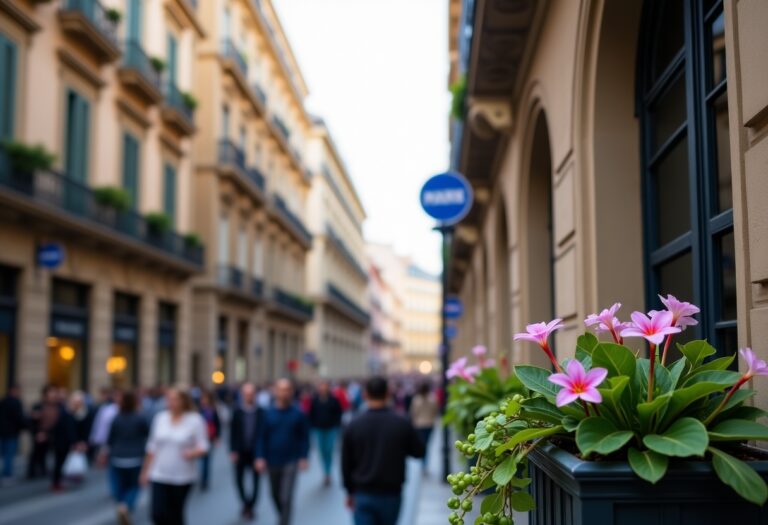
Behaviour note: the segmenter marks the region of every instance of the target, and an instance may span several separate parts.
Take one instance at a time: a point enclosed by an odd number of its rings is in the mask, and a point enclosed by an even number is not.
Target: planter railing
[[[253,276],[251,278],[251,293],[255,296],[261,298],[264,294],[264,284],[263,280],[257,277]]]
[[[219,265],[217,269],[217,282],[221,285],[233,288],[242,288],[243,284],[243,272],[239,268],[228,265]]]
[[[141,46],[137,41],[130,40],[125,43],[125,49],[123,58],[125,67],[133,69],[140,73],[145,79],[157,89],[161,89],[161,73],[153,66],[151,61]]]
[[[165,96],[167,105],[183,115],[190,123],[194,123],[194,109],[187,102],[182,92],[175,84],[168,82],[166,85],[166,91]]]
[[[266,187],[266,180],[263,174],[255,167],[251,166],[246,169],[246,174],[251,181],[263,192],[265,191]]]
[[[111,205],[100,203],[91,188],[60,173],[50,170],[39,170],[29,173],[12,169],[5,155],[0,154],[0,187],[12,190],[43,206],[65,212],[75,218],[86,222],[91,226],[107,228],[126,237],[157,249],[167,254],[198,266],[203,265],[204,247],[189,245],[182,236],[173,231],[153,229],[143,216],[131,210],[119,210]]]
[[[62,0],[61,11],[76,11],[82,14],[97,31],[114,45],[118,44],[117,32],[118,22],[111,20],[108,15],[106,10],[98,0]]]
[[[248,74],[248,65],[242,53],[232,41],[231,39],[224,39],[221,44],[221,53],[223,57],[233,60],[244,77],[247,78]]]
[[[314,308],[312,304],[306,302],[296,295],[276,287],[273,290],[273,298],[276,303],[289,310],[303,317],[311,318],[313,315]]]
[[[370,321],[370,317],[369,313],[352,300],[337,287],[331,283],[327,284],[328,293],[331,298],[339,303],[358,319],[362,324],[367,325]]]
[[[218,160],[220,164],[225,164],[234,166],[244,172],[246,171],[245,159],[245,155],[242,149],[233,142],[232,140],[224,138],[219,140],[218,147]]]
[[[275,206],[280,214],[284,217],[286,221],[294,227],[302,238],[308,243],[311,243],[312,239],[312,234],[304,225],[302,221],[290,210],[282,197],[275,193],[273,197]]]

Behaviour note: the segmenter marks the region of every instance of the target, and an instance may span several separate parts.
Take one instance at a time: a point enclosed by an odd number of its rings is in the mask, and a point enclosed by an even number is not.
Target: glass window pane
[[[688,162],[688,142],[686,137],[678,142],[666,155],[653,170],[654,203],[656,218],[656,232],[657,246],[663,246],[691,229],[690,214]]]
[[[84,347],[84,342],[78,339],[56,338],[49,338],[48,353],[48,382],[55,386],[65,388],[71,391],[78,390],[83,388],[82,372],[82,363]]]
[[[694,302],[693,279],[693,268],[691,251],[686,253],[672,260],[661,264],[657,267],[658,287],[657,292],[662,295],[672,294],[680,300]]]
[[[667,0],[657,3],[659,10],[656,15],[657,24],[654,29],[651,71],[651,84],[660,76],[672,60],[683,47],[684,37],[683,0]]]
[[[654,154],[659,148],[686,119],[686,102],[685,75],[681,72],[668,88],[660,97],[651,110],[652,134],[652,147]]]
[[[718,17],[714,19],[710,25],[709,32],[711,60],[709,75],[709,87],[717,85],[726,78],[725,32],[724,17],[724,13],[721,12]]]
[[[729,327],[717,330],[717,334],[716,349],[718,350],[719,354],[723,356],[735,354],[738,349],[738,344],[737,327]]]
[[[716,208],[716,214],[732,208],[732,191],[731,168],[727,93],[723,92],[714,102],[711,109],[714,121],[714,136],[716,143],[716,164],[713,168],[717,170],[716,176],[712,177],[712,182],[717,185],[715,192],[717,197]]]
[[[723,235],[719,239],[718,253],[719,259],[716,263],[715,271],[719,271],[720,289],[720,320],[735,320],[737,316],[736,305],[736,285],[735,262],[735,252],[734,235],[732,231]]]

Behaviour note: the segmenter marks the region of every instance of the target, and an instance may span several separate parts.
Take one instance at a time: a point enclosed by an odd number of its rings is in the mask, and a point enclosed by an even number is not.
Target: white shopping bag
[[[86,473],[88,468],[87,459],[83,452],[75,451],[69,453],[63,466],[63,476],[70,478],[76,478],[83,477]]]

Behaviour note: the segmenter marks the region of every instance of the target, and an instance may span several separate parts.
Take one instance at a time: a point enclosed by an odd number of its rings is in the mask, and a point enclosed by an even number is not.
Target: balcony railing
[[[370,317],[369,313],[352,300],[338,288],[329,282],[327,286],[329,296],[347,309],[363,324],[367,325],[370,321]]]
[[[312,234],[304,225],[302,221],[289,209],[282,197],[277,194],[273,195],[275,206],[288,223],[290,223],[307,243],[311,243],[312,239]]]
[[[310,319],[313,315],[314,307],[312,303],[296,295],[276,287],[273,290],[273,298],[276,303],[285,308],[301,316]]]
[[[194,109],[186,99],[184,93],[174,84],[169,81],[166,85],[166,91],[165,96],[167,105],[175,110],[179,113],[191,124],[194,122]]]
[[[107,13],[107,9],[104,8],[98,0],[62,0],[61,8],[61,12],[74,11],[81,13],[98,33],[116,47],[118,45],[117,30],[118,22],[111,19]]]
[[[220,164],[228,164],[236,167],[244,172],[246,171],[245,160],[245,155],[242,149],[231,140],[226,138],[224,139],[220,139],[218,145],[218,160]]]
[[[220,285],[228,287],[240,289],[243,285],[243,272],[239,268],[228,265],[219,265],[217,269],[217,281]]]
[[[107,228],[114,232],[197,266],[202,266],[204,254],[203,247],[190,244],[180,235],[172,231],[161,231],[153,229],[143,216],[131,210],[119,210],[109,205],[100,203],[91,188],[60,173],[50,170],[39,170],[29,173],[13,169],[5,155],[0,149],[0,186],[14,191],[43,206],[65,212],[74,218],[86,222],[89,226]]]
[[[243,54],[231,40],[232,39],[226,39],[222,41],[221,48],[221,52],[223,57],[233,60],[236,64],[243,76],[243,77],[248,78],[248,67],[247,62]]]
[[[255,296],[259,297],[259,298],[263,297],[264,291],[264,285],[263,280],[257,277],[253,276],[251,278],[251,293]]]
[[[367,279],[368,275],[364,268],[360,264],[349,249],[346,244],[330,225],[326,225],[327,236],[331,243],[334,247],[358,274],[362,279]]]
[[[263,89],[258,83],[254,83],[252,87],[254,93],[259,101],[260,101],[262,105],[266,106],[267,102],[267,97],[266,93]]]
[[[255,167],[251,166],[246,169],[246,175],[263,193],[266,189],[266,180],[263,174]]]
[[[272,115],[272,121],[275,126],[281,134],[286,141],[288,141],[291,133],[290,130],[281,118],[276,115]]]
[[[128,41],[125,43],[124,62],[125,67],[133,69],[139,73],[153,86],[160,91],[161,88],[161,73],[153,66],[151,61],[144,51],[139,42],[135,41]]]

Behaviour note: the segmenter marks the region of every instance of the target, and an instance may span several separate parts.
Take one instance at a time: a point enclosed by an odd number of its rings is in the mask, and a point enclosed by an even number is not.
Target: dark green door
[[[66,117],[64,162],[65,176],[67,180],[64,193],[65,205],[72,212],[82,214],[86,212],[87,194],[88,168],[90,125],[90,103],[83,97],[73,90],[68,90],[66,97]]]

